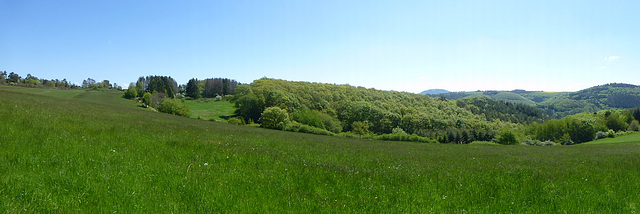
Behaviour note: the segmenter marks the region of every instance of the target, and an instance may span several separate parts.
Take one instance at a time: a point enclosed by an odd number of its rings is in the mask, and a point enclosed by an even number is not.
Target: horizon
[[[189,79],[227,78],[246,83],[265,77],[283,80],[340,84],[414,93],[440,88],[453,92],[487,90],[507,91],[521,89],[529,91],[570,92],[610,83],[625,83],[639,85],[636,69],[640,67],[640,44],[636,42],[640,31],[631,27],[640,16],[634,10],[640,3],[632,1],[592,1],[587,3],[579,1],[558,2],[554,1],[525,2],[495,1],[484,2],[464,1],[431,2],[413,1],[387,2],[354,1],[308,2],[284,1],[265,2],[255,1],[212,2],[202,1],[135,1],[82,2],[74,1],[5,1],[0,4],[0,12],[7,17],[0,22],[8,31],[0,36],[0,70],[17,73],[24,77],[28,74],[44,79],[67,79],[72,83],[80,84],[88,78],[110,81],[126,88],[140,76],[158,75],[172,77],[180,84],[186,84]]]

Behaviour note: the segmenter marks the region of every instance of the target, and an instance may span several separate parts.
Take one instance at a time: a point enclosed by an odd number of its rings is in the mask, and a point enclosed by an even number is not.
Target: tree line
[[[78,85],[70,82],[66,79],[50,79],[38,78],[30,74],[23,78],[18,74],[13,72],[7,73],[7,71],[0,71],[0,84],[4,84],[17,86],[30,87],[45,88],[68,89],[111,89],[122,90],[122,87],[117,85],[116,83],[110,83],[110,80],[97,81],[91,78],[84,80],[82,85]]]
[[[210,78],[200,81],[194,78],[189,80],[185,87],[185,95],[191,98],[196,99],[204,97],[205,98],[215,98],[218,96],[223,97],[229,95],[233,95],[238,85],[241,85],[236,81],[231,79],[223,78]]]

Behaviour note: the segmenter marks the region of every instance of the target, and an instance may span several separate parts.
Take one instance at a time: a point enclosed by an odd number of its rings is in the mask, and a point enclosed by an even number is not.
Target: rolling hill
[[[420,94],[427,95],[435,95],[440,94],[451,93],[450,91],[443,89],[428,89],[430,90],[426,90],[420,93]]]
[[[545,147],[435,144],[374,141],[303,134],[213,122],[147,111],[133,101],[120,98],[121,93],[110,91],[59,90],[0,87],[0,172],[0,210],[9,213],[25,212],[46,213],[101,213],[176,212],[180,213],[223,212],[291,212],[334,213],[341,212],[374,213],[403,212],[538,213],[595,212],[628,213],[637,212],[637,191],[640,187],[640,151],[637,144],[605,144]]]
[[[441,97],[452,100],[456,100],[468,97],[482,97],[493,100],[500,101],[504,101],[535,106],[555,118],[560,118],[570,115],[585,112],[592,112],[616,108],[632,108],[640,105],[640,86],[630,84],[616,83],[612,83],[599,86],[596,86],[575,92],[552,92],[530,91],[519,90],[507,91],[487,91],[465,92],[457,92],[433,95],[429,96],[437,97]]]

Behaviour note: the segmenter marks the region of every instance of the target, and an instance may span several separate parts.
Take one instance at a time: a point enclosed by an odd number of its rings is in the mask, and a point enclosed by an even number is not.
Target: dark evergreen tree
[[[186,96],[196,99],[200,98],[200,86],[197,79],[193,78],[195,79],[188,80],[190,81],[187,83],[185,91],[186,91]]]

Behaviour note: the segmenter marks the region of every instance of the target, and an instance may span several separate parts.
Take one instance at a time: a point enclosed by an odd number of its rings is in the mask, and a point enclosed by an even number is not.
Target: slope
[[[372,213],[391,212],[468,212],[479,213],[514,212],[520,213],[595,212],[629,213],[637,211],[637,190],[640,186],[640,150],[637,144],[597,145],[540,148],[534,147],[399,143],[370,141],[293,133],[211,122],[145,111],[133,105],[115,106],[108,97],[116,94],[87,93],[84,99],[67,98],[63,99],[0,89],[0,113],[3,117],[0,130],[0,210],[7,212],[186,212],[346,212]]]

